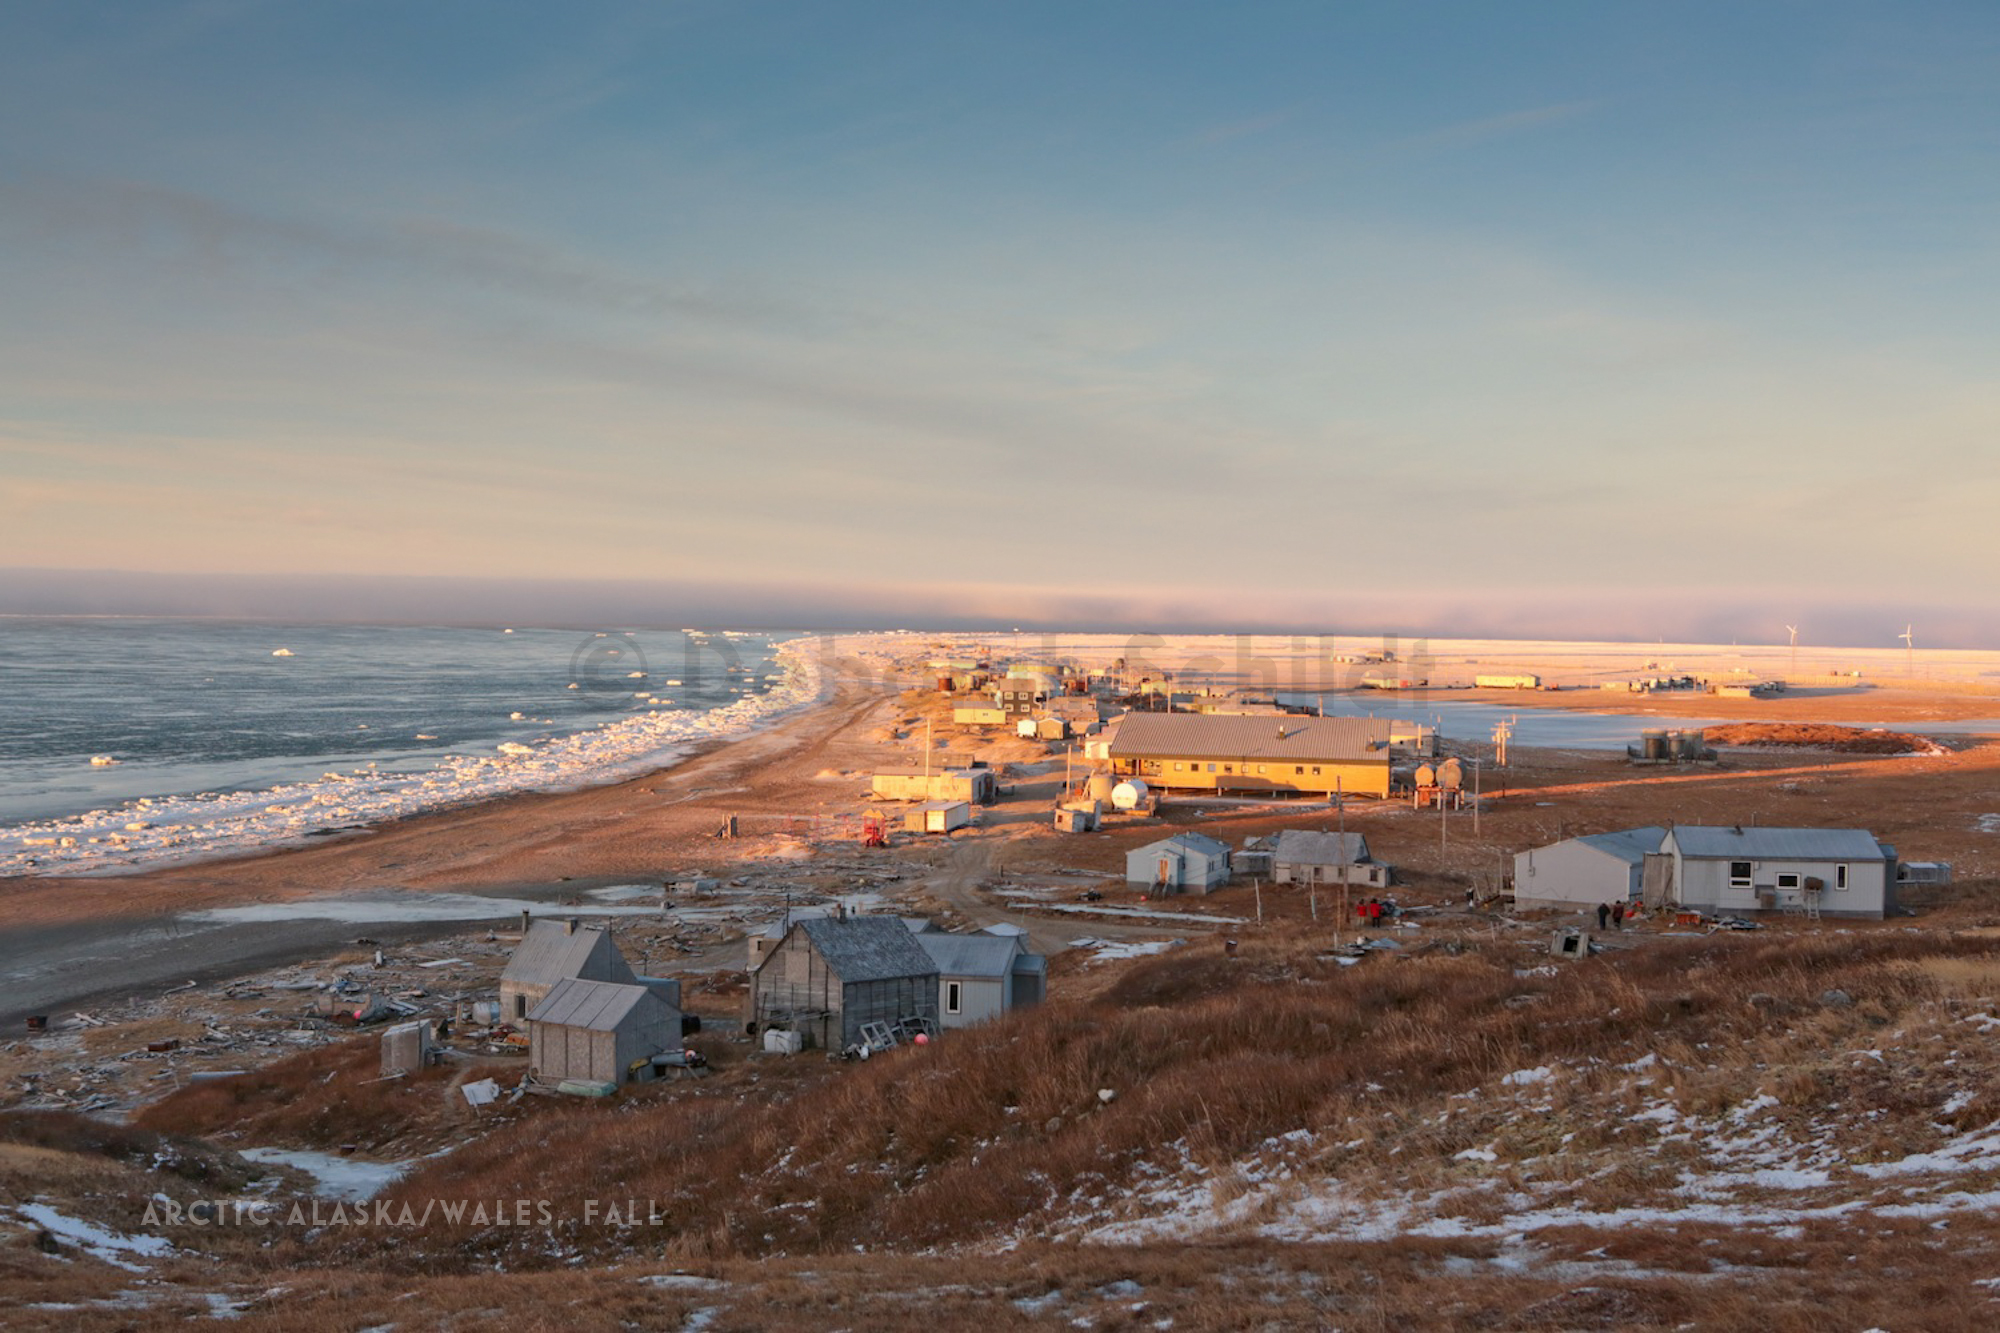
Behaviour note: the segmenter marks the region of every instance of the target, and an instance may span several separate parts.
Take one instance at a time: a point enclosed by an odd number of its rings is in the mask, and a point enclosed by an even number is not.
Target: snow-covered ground
[[[1794,1238],[1803,1224],[1827,1220],[1918,1219],[1948,1226],[1951,1218],[2000,1208],[2000,1122],[1961,1134],[1933,1122],[1951,1141],[1883,1160],[1862,1160],[1841,1147],[1841,1130],[1852,1126],[1835,1109],[1791,1114],[1777,1098],[1761,1093],[1715,1115],[1687,1115],[1668,1092],[1657,1061],[1648,1058],[1624,1067],[1641,1102],[1621,1119],[1645,1136],[1583,1158],[1569,1151],[1571,1134],[1549,1151],[1522,1153],[1502,1135],[1429,1164],[1395,1146],[1371,1158],[1361,1142],[1305,1127],[1267,1140],[1252,1154],[1220,1170],[1198,1163],[1185,1142],[1169,1145],[1167,1161],[1142,1167],[1143,1182],[1126,1195],[1073,1197],[1062,1237],[1109,1246],[1242,1233],[1279,1241],[1389,1241],[1400,1237],[1498,1238],[1514,1246],[1555,1227],[1607,1231],[1706,1225]],[[1459,1101],[1509,1111],[1509,1125],[1531,1125],[1553,1113],[1566,1071],[1539,1066],[1507,1074]],[[1590,1184],[1636,1164],[1664,1163],[1657,1185],[1621,1185],[1595,1202],[1579,1197]],[[1409,1134],[1444,1128],[1458,1112],[1450,1109],[1406,1127]],[[1969,1092],[1940,1102],[1938,1116],[1968,1106]]]

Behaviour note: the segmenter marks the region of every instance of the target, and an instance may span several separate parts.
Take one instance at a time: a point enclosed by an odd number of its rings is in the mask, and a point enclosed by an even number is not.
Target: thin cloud
[[[1586,100],[1525,109],[1456,124],[1417,135],[1404,141],[1406,146],[1439,149],[1458,149],[1566,122],[1595,109],[1599,103]]]

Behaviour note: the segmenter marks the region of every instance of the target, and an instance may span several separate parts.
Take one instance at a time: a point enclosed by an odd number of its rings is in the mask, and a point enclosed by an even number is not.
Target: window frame
[[[1755,863],[1747,860],[1741,861],[1732,860],[1728,864],[1728,887],[1746,889],[1754,886]],[[1738,873],[1738,866],[1743,868],[1741,874]]]

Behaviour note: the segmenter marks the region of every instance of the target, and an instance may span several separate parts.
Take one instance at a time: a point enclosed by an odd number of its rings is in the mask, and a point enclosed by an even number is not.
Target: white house
[[[1647,868],[1648,891],[1656,878],[1663,880],[1664,899],[1682,907],[1710,912],[1740,913],[1814,906],[1827,915],[1881,918],[1895,909],[1896,850],[1864,830],[1702,826],[1680,826],[1669,831],[1662,840],[1657,871]]]
[[[1198,833],[1181,833],[1127,852],[1127,883],[1165,893],[1207,893],[1227,883],[1231,873],[1230,850],[1225,843]]]
[[[1641,893],[1643,864],[1647,855],[1659,851],[1666,831],[1657,825],[1581,836],[1515,854],[1514,863],[1514,894],[1516,909],[1529,910],[1547,908],[1572,910],[1639,899]]]
[[[928,930],[915,937],[936,964],[939,977],[939,1022],[944,1029],[963,1027],[1040,1002],[1045,992],[1046,964],[1042,956],[1029,951],[1025,933],[1015,926],[993,926],[977,934],[960,935]]]

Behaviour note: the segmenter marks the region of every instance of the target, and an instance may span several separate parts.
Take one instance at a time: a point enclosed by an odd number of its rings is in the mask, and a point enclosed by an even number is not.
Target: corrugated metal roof
[[[1206,835],[1195,833],[1181,833],[1135,849],[1128,856],[1134,854],[1155,854],[1161,849],[1170,848],[1196,851],[1206,856],[1213,857],[1226,854],[1229,850],[1227,844]]]
[[[1885,852],[1873,835],[1863,830],[1798,828],[1706,826],[1678,826],[1672,835],[1683,856],[1708,859],[1830,861],[1883,859]]]
[[[936,976],[937,967],[912,933],[898,917],[850,917],[843,920],[828,918],[798,921],[793,929],[804,932],[828,968],[847,984],[905,977]]]
[[[572,933],[565,922],[538,920],[533,922],[502,973],[503,981],[526,985],[550,985],[579,975],[601,939],[609,945],[609,980],[630,984],[635,979],[603,925],[581,925]]]
[[[1259,759],[1289,762],[1346,762],[1372,760],[1387,762],[1390,727],[1386,720],[1369,718],[1266,717],[1153,713],[1125,714],[1107,752],[1114,758],[1176,756],[1221,759]]]
[[[1369,854],[1364,836],[1356,831],[1347,833],[1300,830],[1283,830],[1278,834],[1274,848],[1274,863],[1324,865],[1352,864],[1368,860]]]
[[[599,1031],[614,1031],[643,1003],[655,996],[646,986],[601,982],[572,978],[559,982],[527,1016],[529,1022]]]
[[[1574,840],[1635,865],[1641,863],[1645,855],[1660,851],[1666,829],[1656,826],[1644,826],[1638,828],[1581,836]]]
[[[943,933],[929,933],[914,937],[934,962],[936,970],[942,977],[971,976],[997,979],[1009,975],[1020,946],[1017,940],[987,935],[962,936]]]

